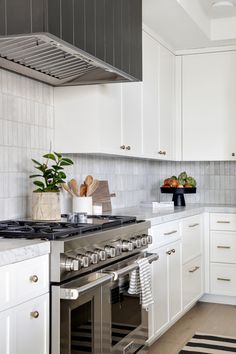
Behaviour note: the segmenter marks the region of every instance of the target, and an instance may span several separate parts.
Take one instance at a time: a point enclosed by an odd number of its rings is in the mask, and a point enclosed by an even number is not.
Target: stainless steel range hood
[[[77,85],[117,82],[139,81],[141,77],[131,70],[131,63],[122,68],[123,58],[116,60],[116,56],[126,55],[131,57],[132,44],[131,39],[131,32],[125,33],[121,27],[119,31],[119,36],[114,38],[118,24],[124,24],[124,17],[122,13],[129,2],[131,11],[131,0],[111,0],[106,4],[106,0],[7,0],[0,0],[0,67],[4,68],[35,79],[45,82],[54,86]],[[89,34],[86,26],[89,22],[95,38],[91,37],[87,40]],[[84,39],[83,44],[78,48],[77,30],[80,30],[79,36]],[[114,18],[118,4],[121,8],[120,15],[116,22]],[[103,13],[103,17],[96,18],[97,6],[101,6],[103,11],[99,8],[100,13]],[[98,44],[103,48],[104,55],[96,56],[99,51]],[[109,50],[113,56],[109,61],[105,59]],[[109,30],[112,31],[113,41],[108,41]],[[141,23],[137,23],[137,15],[135,19],[140,34]],[[110,16],[107,5],[113,16],[107,20],[105,16]],[[118,40],[117,50],[114,40]],[[122,49],[122,42],[127,46]],[[141,60],[136,54],[136,61]],[[94,47],[90,45],[89,41],[94,43]],[[122,33],[129,38],[122,37]],[[103,27],[108,22],[107,28]],[[81,13],[85,15],[81,19]],[[41,31],[33,31],[37,28]],[[141,1],[137,0],[136,5]]]

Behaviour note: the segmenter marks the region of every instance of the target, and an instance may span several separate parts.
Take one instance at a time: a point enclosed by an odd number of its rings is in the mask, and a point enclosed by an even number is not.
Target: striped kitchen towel
[[[209,354],[225,354],[236,353],[236,338],[232,338],[223,336],[214,335],[210,334],[196,333],[186,345],[179,353],[180,354],[204,354],[202,353]]]
[[[153,300],[151,288],[151,267],[147,259],[143,258],[144,259],[137,260],[138,265],[138,269],[135,270],[131,272],[130,281],[130,285],[128,291],[128,293],[133,295],[137,294],[140,295],[140,299],[141,301],[142,307],[148,310],[149,305],[153,304]]]

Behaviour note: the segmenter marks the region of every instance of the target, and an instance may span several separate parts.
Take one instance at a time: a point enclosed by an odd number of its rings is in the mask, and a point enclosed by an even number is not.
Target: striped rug
[[[208,334],[196,333],[192,338],[186,345],[179,353],[180,354],[187,354],[191,353],[194,354],[203,354],[201,353],[210,354],[223,354],[236,353],[236,338],[232,338],[223,336],[219,336]]]

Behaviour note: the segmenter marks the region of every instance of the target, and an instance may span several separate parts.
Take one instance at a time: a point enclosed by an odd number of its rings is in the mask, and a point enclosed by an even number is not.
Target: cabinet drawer
[[[180,233],[179,222],[169,222],[171,223],[166,223],[151,227],[151,234],[153,237],[153,247],[159,247],[166,244],[173,242],[180,238]]]
[[[16,305],[20,303],[41,295],[49,291],[49,259],[48,255],[44,255],[39,257],[1,267],[0,270],[0,279],[2,292],[1,290],[0,295],[0,310],[4,310],[8,308]]]
[[[210,234],[211,254],[210,258],[212,262],[232,263],[236,263],[236,232],[235,232],[234,232],[212,231]]]
[[[199,257],[189,262],[183,266],[183,308],[187,307],[188,305],[201,296],[202,292],[202,264],[201,257]]]
[[[210,275],[211,283],[211,287],[210,289],[212,294],[223,295],[232,296],[236,296],[236,265],[229,264],[213,264],[215,263],[211,264],[211,277]]]
[[[236,214],[229,214],[217,213],[213,213],[215,214],[210,214],[210,230],[215,230],[232,231],[236,231]]]
[[[182,222],[182,233],[183,255],[183,262],[184,264],[190,260],[200,255],[201,253],[201,249],[202,227],[202,219],[200,215],[197,215],[192,217],[184,219]]]

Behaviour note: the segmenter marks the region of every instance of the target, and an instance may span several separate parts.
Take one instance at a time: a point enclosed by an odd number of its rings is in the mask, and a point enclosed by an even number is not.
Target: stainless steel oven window
[[[118,279],[110,290],[111,316],[112,346],[114,346],[118,343],[125,337],[138,328],[142,323],[142,308],[139,295],[131,295],[128,293],[130,278],[130,274],[126,274]]]

